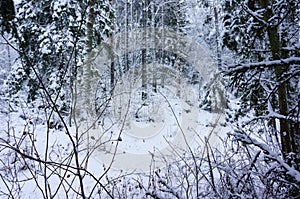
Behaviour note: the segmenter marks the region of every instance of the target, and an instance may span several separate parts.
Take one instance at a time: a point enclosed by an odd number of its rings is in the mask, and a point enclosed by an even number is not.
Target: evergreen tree
[[[299,16],[300,4],[298,3],[286,0],[282,1],[249,1],[225,1],[224,11],[225,9],[224,23],[226,30],[223,36],[223,42],[226,47],[235,52],[240,63],[231,65],[225,68],[225,73],[229,76],[232,87],[236,91],[235,94],[241,98],[241,105],[238,111],[235,119],[250,113],[254,111],[255,119],[247,124],[257,125],[259,123],[261,131],[263,124],[267,123],[268,131],[263,131],[270,136],[278,132],[280,140],[280,150],[284,160],[290,165],[300,170],[300,137],[299,120],[300,100],[299,102],[300,90],[299,83],[300,73],[299,69],[300,64],[299,47],[300,36],[299,31]],[[288,181],[293,182],[294,178],[286,174]],[[291,192],[289,196],[294,196],[295,192]],[[245,125],[241,130],[246,131]]]
[[[91,3],[93,1],[82,1],[76,0],[68,1],[56,0],[52,1],[48,0],[28,0],[22,0],[19,4],[15,5],[15,13],[10,1],[8,6],[1,6],[1,27],[2,33],[8,32],[12,38],[7,38],[16,44],[19,54],[22,59],[23,66],[12,71],[11,92],[16,93],[22,88],[28,88],[28,101],[30,102],[36,99],[42,87],[47,90],[49,94],[58,104],[62,108],[68,108],[70,101],[70,86],[72,86],[77,74],[82,69],[78,68],[85,59],[88,52],[110,34],[111,28],[111,17],[113,13],[108,1],[104,0]],[[91,17],[94,21],[91,25]],[[1,0],[1,5],[5,2]],[[92,14],[91,10],[95,11]]]

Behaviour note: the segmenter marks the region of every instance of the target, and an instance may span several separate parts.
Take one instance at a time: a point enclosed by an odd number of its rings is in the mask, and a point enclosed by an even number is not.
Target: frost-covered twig
[[[23,152],[19,149],[7,143],[2,139],[0,138],[0,146],[2,147],[11,149],[22,157],[22,158],[32,160],[36,162],[39,162],[47,166],[51,165],[64,170],[73,174],[76,176],[77,175],[77,171],[78,169],[83,172],[87,173],[92,179],[96,181],[98,185],[100,185],[110,197],[113,198],[113,197],[103,184],[94,176],[91,172],[84,168],[78,168],[77,166],[73,166],[69,163],[56,162],[52,161],[46,161],[37,157],[32,156],[27,154]]]
[[[166,189],[164,189],[160,188],[161,191],[164,192],[170,193],[177,198],[179,199],[183,198],[171,187],[170,187],[166,181],[162,179],[158,172],[155,172],[156,176],[160,179],[158,179],[158,183],[162,184],[165,188],[166,186]]]
[[[242,3],[242,8],[250,15],[255,19],[261,23],[262,24],[266,26],[270,25],[268,24],[269,23],[264,20],[262,15],[256,12],[259,12],[257,11],[255,12],[250,9],[246,4],[247,3]]]
[[[293,167],[289,165],[281,158],[280,157],[278,153],[276,153],[269,148],[267,144],[262,143],[240,131],[236,131],[233,133],[229,133],[229,135],[233,135],[237,141],[239,141],[246,144],[252,144],[260,148],[267,156],[269,158],[277,162],[282,167],[286,170],[286,174],[287,174],[292,177],[298,182],[300,183],[300,172]]]

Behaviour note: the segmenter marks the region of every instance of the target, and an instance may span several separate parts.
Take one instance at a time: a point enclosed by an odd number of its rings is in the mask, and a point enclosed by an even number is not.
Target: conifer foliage
[[[14,48],[18,51],[23,63],[18,70],[18,73],[13,75],[12,87],[11,92],[14,93],[25,86],[29,90],[28,101],[33,101],[38,97],[39,89],[44,86],[54,98],[58,96],[64,101],[70,97],[67,90],[74,80],[78,71],[78,67],[84,60],[85,55],[88,51],[87,46],[88,46],[87,37],[89,27],[88,24],[88,12],[92,9],[96,10],[93,17],[96,25],[92,27],[92,46],[96,46],[106,37],[110,34],[111,28],[111,20],[113,12],[108,1],[98,1],[92,5],[87,1],[79,1],[75,0],[69,1],[61,0],[49,1],[51,0],[44,1],[40,0],[36,1],[31,1],[23,0],[14,6],[12,1],[7,2],[3,0],[1,3],[1,29],[2,33],[10,33],[5,39],[14,42]],[[63,92],[59,94],[58,90]]]
[[[230,80],[230,85],[233,89],[235,95],[241,99],[241,104],[232,121],[235,121],[248,115],[252,115],[252,119],[246,122],[242,122],[242,125],[238,127],[239,140],[244,141],[239,137],[241,133],[247,135],[255,133],[279,140],[280,145],[273,150],[282,155],[282,157],[287,164],[299,171],[300,167],[300,130],[299,126],[300,94],[299,86],[300,72],[300,56],[299,51],[300,45],[299,20],[299,3],[292,1],[250,1],[225,1],[224,10],[225,10],[224,23],[226,30],[223,36],[223,42],[225,47],[235,52],[237,56],[236,63],[226,66],[225,73]],[[292,185],[295,181],[295,176],[291,176],[286,169],[287,174],[283,172],[286,180]],[[295,190],[299,189],[299,186],[292,187],[290,192],[286,197],[299,197]]]

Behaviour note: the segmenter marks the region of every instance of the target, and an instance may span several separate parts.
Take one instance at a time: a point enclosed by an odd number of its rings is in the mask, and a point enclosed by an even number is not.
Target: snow
[[[15,62],[17,55],[6,57],[10,50],[0,47],[0,78],[1,97],[0,102],[0,156],[0,198],[75,198],[79,196],[81,181],[87,198],[109,196],[115,193],[121,197],[144,198],[150,195],[154,198],[233,197],[247,198],[264,196],[270,182],[274,186],[279,186],[291,177],[296,188],[300,181],[299,169],[284,159],[281,153],[276,128],[279,129],[280,120],[285,119],[296,123],[300,123],[300,117],[279,114],[272,95],[267,97],[267,113],[256,117],[256,111],[252,109],[250,100],[245,102],[250,109],[240,114],[239,119],[230,119],[235,122],[225,127],[225,106],[229,105],[226,111],[229,116],[233,116],[236,110],[243,110],[242,98],[229,94],[225,97],[226,92],[222,79],[205,41],[210,42],[215,39],[216,30],[206,20],[210,17],[212,9],[202,5],[196,0],[179,2],[188,22],[188,26],[180,31],[159,27],[159,23],[147,28],[137,28],[140,24],[133,24],[134,17],[131,13],[131,24],[125,27],[126,33],[117,31],[113,36],[115,47],[110,49],[112,40],[104,35],[100,35],[107,39],[89,55],[87,63],[82,59],[87,53],[85,49],[81,50],[75,47],[84,47],[85,36],[77,38],[71,32],[70,27],[81,27],[83,34],[86,30],[85,21],[88,14],[83,11],[84,3],[80,5],[68,0],[57,0],[51,3],[54,20],[59,20],[66,8],[72,7],[76,13],[67,17],[68,25],[61,30],[57,30],[54,23],[41,26],[36,23],[29,25],[24,23],[19,25],[18,30],[21,36],[23,30],[27,29],[39,36],[37,40],[39,44],[38,51],[29,53],[56,54],[49,49],[56,49],[57,54],[73,48],[75,61],[69,59],[68,65],[77,64],[80,75],[71,90],[73,107],[70,115],[57,114],[55,109],[60,103],[60,86],[58,73],[53,73],[45,78],[51,82],[47,86],[55,98],[49,101],[43,90],[39,93],[41,97],[29,104],[27,97],[28,88],[20,91],[17,95],[7,92],[9,78],[13,75],[21,79],[26,75],[20,62]],[[286,80],[299,76],[300,57],[291,57],[283,59],[248,63],[229,65],[224,73],[228,76],[260,68],[262,74],[269,68],[283,64],[290,65]],[[243,8],[249,15],[248,25],[244,29],[246,35],[255,28],[253,23],[257,20],[263,24],[268,25],[263,19],[264,10],[252,10],[244,3]],[[111,29],[111,18],[106,10],[101,9],[94,24],[99,33]],[[31,2],[22,1],[26,5],[20,9],[16,17],[28,19],[25,23],[38,16]],[[260,76],[259,82],[266,93],[273,93],[280,83],[268,78],[268,74]],[[150,49],[146,57],[146,63],[133,61],[139,50],[144,48]],[[111,58],[120,70],[115,72],[115,85],[110,85],[109,79]],[[174,53],[158,61],[148,60],[153,52]],[[168,8],[168,1],[158,1],[155,17],[161,17],[161,7]],[[124,54],[132,56],[132,63],[128,69],[123,70]],[[227,63],[235,63],[230,53],[222,57]],[[275,118],[275,129],[269,129],[269,118]],[[177,56],[185,60],[182,68],[177,67]],[[296,52],[299,43],[293,46],[284,49]],[[127,17],[128,9],[118,25],[122,26]],[[261,47],[267,44],[263,43],[253,51],[266,52]],[[243,40],[243,35],[235,34],[235,40]],[[248,185],[255,194],[247,196]],[[145,87],[141,74],[148,77]],[[228,143],[226,133],[235,140]],[[155,92],[152,84],[154,80],[158,83]],[[294,88],[299,88],[300,82],[295,80]],[[127,193],[134,187],[139,190],[134,193]],[[70,55],[63,56],[62,65]],[[69,78],[68,68],[64,68],[67,78]],[[21,4],[21,0],[16,0],[16,7]],[[269,21],[273,20],[280,15],[274,15]],[[147,98],[142,99],[143,93],[147,93]],[[290,152],[291,157],[298,155]],[[297,96],[297,92],[288,94]],[[209,1],[210,7],[215,3]],[[268,176],[280,174],[276,177]],[[149,6],[147,10],[154,9]]]
[[[142,88],[134,89],[134,86],[130,85],[130,81],[125,81],[116,85],[114,101],[109,109],[110,110],[101,121],[102,122],[89,131],[88,140],[92,140],[90,144],[96,146],[100,141],[109,140],[113,142],[108,142],[100,147],[94,158],[103,163],[110,164],[117,146],[117,156],[114,160],[113,167],[129,171],[138,170],[143,171],[147,171],[154,155],[156,161],[160,161],[158,156],[172,156],[173,151],[173,147],[184,150],[190,147],[199,147],[199,143],[206,137],[211,136],[212,141],[216,135],[222,134],[219,124],[224,122],[224,117],[219,121],[219,114],[211,113],[197,108],[198,104],[196,91],[198,87],[188,89],[188,85],[182,87],[186,89],[181,91],[181,97],[177,96],[177,88],[169,85],[164,87],[158,87],[159,92],[155,92],[150,89],[148,91],[148,98],[145,103],[141,98]],[[157,163],[158,168],[166,165]],[[118,110],[114,116],[108,113],[113,113]],[[141,82],[135,82],[136,86]],[[219,127],[214,130],[215,126]]]
[[[121,172],[130,173],[140,173],[149,172],[149,167],[153,164],[153,168],[158,169],[166,166],[166,160],[184,152],[190,147],[194,150],[199,150],[199,143],[203,143],[204,137],[209,138],[212,145],[217,137],[222,135],[223,128],[220,124],[224,122],[224,116],[220,122],[220,114],[202,110],[198,108],[199,102],[199,85],[192,85],[182,82],[181,95],[177,94],[178,88],[167,80],[168,85],[162,87],[158,86],[159,93],[148,89],[148,99],[145,106],[140,105],[144,103],[140,96],[143,89],[138,87],[128,92],[124,92],[129,87],[125,80],[116,87],[117,92],[123,91],[123,95],[117,94],[109,109],[121,110],[121,114],[106,115],[100,124],[86,134],[79,135],[85,141],[80,143],[79,149],[83,151],[79,153],[79,159],[84,162],[87,157],[86,151],[87,147],[92,153],[86,166],[87,171],[96,176],[101,175],[110,169],[108,175],[113,176]],[[41,197],[46,183],[51,189],[53,194],[60,182],[60,177],[56,175],[51,175],[53,166],[60,163],[64,164],[70,157],[73,150],[69,137],[64,130],[58,128],[59,124],[55,115],[48,118],[53,127],[49,128],[44,124],[48,117],[44,111],[33,107],[26,107],[26,102],[20,99],[21,106],[17,112],[1,114],[1,121],[5,121],[12,127],[9,129],[1,128],[1,136],[10,140],[5,147],[13,147],[14,137],[7,137],[7,130],[22,140],[15,149],[20,155],[11,156],[10,161],[14,161],[14,158],[19,157],[18,161],[15,163],[19,178],[25,181],[20,184],[23,188],[19,194],[24,198]],[[75,169],[70,169],[65,180],[73,182]],[[49,175],[46,181],[43,175],[45,171],[41,168],[43,160],[49,164],[45,174]],[[93,186],[95,180],[90,178],[85,181],[87,189]],[[75,139],[77,130],[74,126],[67,129]],[[63,189],[58,189],[58,197],[64,197]],[[30,170],[23,166],[26,161],[31,164]],[[79,186],[76,181],[72,183],[74,187]],[[50,80],[55,82],[55,76],[51,76]],[[98,146],[98,141],[106,143]],[[3,182],[0,189],[5,190]],[[38,175],[33,177],[32,170]],[[70,165],[75,165],[73,158]],[[65,173],[64,168],[58,172]],[[117,154],[113,158],[115,149]],[[124,115],[127,110],[128,116]],[[54,82],[52,89],[56,86]],[[141,83],[137,81],[137,85]]]
[[[253,63],[233,65],[229,65],[229,70],[225,72],[227,73],[225,74],[231,74],[235,72],[241,71],[245,71],[250,69],[266,67],[279,65],[286,64],[300,63],[300,57],[289,57],[289,58],[277,60],[268,61],[256,62]]]
[[[271,159],[274,160],[279,163],[279,165],[283,167],[286,171],[288,175],[295,178],[295,179],[299,184],[300,180],[300,172],[298,171],[293,167],[289,165],[280,157],[278,153],[272,152],[274,151],[270,149],[267,144],[262,143],[253,138],[250,137],[241,132],[235,132],[235,134],[233,134],[236,138],[238,140],[242,142],[244,142],[248,144],[252,144],[260,148],[265,154],[265,156],[266,156]]]

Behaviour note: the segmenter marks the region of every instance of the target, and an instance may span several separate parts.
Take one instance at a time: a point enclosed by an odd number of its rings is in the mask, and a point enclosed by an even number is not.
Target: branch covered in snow
[[[265,67],[271,67],[283,65],[287,65],[296,64],[300,65],[300,57],[289,57],[289,58],[277,60],[268,61],[256,62],[252,63],[242,64],[229,65],[227,71],[224,71],[225,75],[232,75],[236,73],[238,73],[245,72],[249,70],[262,68]]]
[[[286,170],[286,174],[287,174],[292,177],[298,182],[300,182],[300,172],[294,168],[295,167],[289,165],[276,153],[269,148],[268,145],[265,144],[260,142],[246,134],[240,131],[236,131],[233,133],[229,133],[229,135],[233,135],[235,138],[235,140],[239,141],[246,144],[252,144],[257,147],[264,151],[264,152],[268,157],[269,158],[277,162],[280,166]]]
[[[242,6],[243,9],[254,18],[261,23],[266,26],[270,25],[268,23],[268,21],[267,23],[264,19],[263,21],[263,16],[260,14],[251,10],[246,4],[247,3],[243,3]]]

